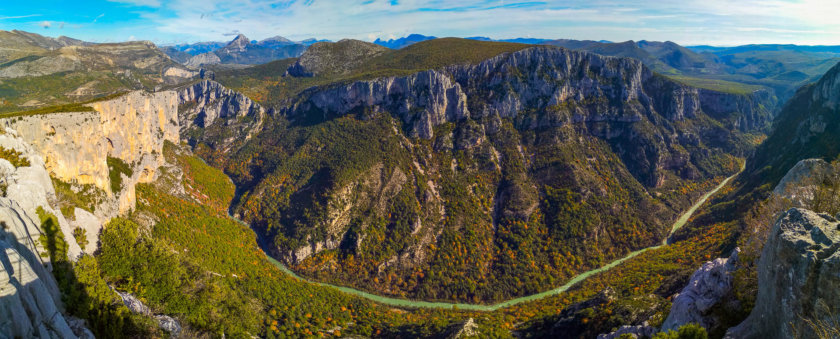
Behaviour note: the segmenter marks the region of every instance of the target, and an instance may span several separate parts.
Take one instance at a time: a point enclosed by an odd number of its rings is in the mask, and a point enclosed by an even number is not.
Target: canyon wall
[[[179,142],[179,127],[177,113],[177,94],[171,91],[152,93],[136,91],[117,98],[90,104],[94,112],[67,112],[0,119],[0,124],[16,131],[24,141],[32,145],[45,160],[46,167],[51,176],[62,181],[82,185],[91,184],[117,198],[118,203],[114,211],[101,212],[110,216],[128,211],[134,207],[134,184],[152,181],[156,177],[157,168],[164,163],[162,149],[165,141]],[[107,161],[108,157],[120,159],[132,168],[134,174],[129,178],[123,178],[124,189],[119,192],[112,192],[109,167]]]

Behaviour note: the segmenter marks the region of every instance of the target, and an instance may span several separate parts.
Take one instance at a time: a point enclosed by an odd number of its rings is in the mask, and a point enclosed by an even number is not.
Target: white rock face
[[[93,218],[85,213],[73,225],[86,229],[89,241],[89,251],[95,250],[98,232],[103,222],[133,209],[136,203],[135,184],[155,181],[158,168],[165,163],[162,150],[165,141],[179,142],[179,127],[177,113],[177,93],[170,91],[151,93],[136,91],[118,98],[89,104],[95,112],[81,112],[59,113],[0,119],[0,124],[17,132],[21,139],[20,143],[30,144],[47,170],[37,179],[42,187],[47,187],[49,197],[54,195],[50,176],[66,182],[77,184],[92,184],[108,194],[107,199],[96,206]],[[119,158],[134,170],[130,179],[123,176],[122,189],[118,192],[112,192],[107,157]],[[65,237],[72,237],[72,228],[59,213],[54,213],[60,219]],[[72,244],[70,252],[74,259],[81,252],[75,242],[67,241]]]
[[[732,277],[731,273],[735,270],[740,250],[736,249],[728,259],[720,258],[706,263],[692,275],[688,284],[674,299],[670,313],[662,326],[662,331],[675,330],[688,323],[696,323],[708,329],[714,327],[718,322],[713,316],[709,314],[713,306],[720,302],[723,297],[731,290]]]
[[[69,225],[60,212],[50,208],[49,199],[55,200],[53,188],[43,161],[34,149],[11,131],[0,135],[0,146],[18,151],[30,161],[30,166],[17,168],[4,159],[0,159],[0,181],[7,184],[7,197],[0,197],[0,337],[43,338],[62,338],[91,337],[90,332],[76,321],[65,317],[61,312],[61,299],[57,285],[49,269],[48,259],[39,256],[45,250],[39,242],[41,231],[36,209],[40,207],[55,215],[68,244],[68,256],[72,259],[80,255],[80,250],[71,235]],[[73,328],[67,323],[72,320]]]
[[[103,221],[93,214],[85,210],[76,207],[74,211],[75,220],[70,221],[70,224],[73,229],[78,228],[84,229],[88,243],[83,251],[88,254],[93,254],[98,247],[99,234],[104,223]]]
[[[0,182],[6,183],[7,187],[6,198],[14,202],[30,216],[35,216],[32,220],[38,223],[33,227],[37,230],[30,231],[30,234],[40,234],[39,223],[36,212],[39,207],[56,216],[59,222],[59,226],[68,245],[67,251],[69,259],[74,260],[81,254],[81,250],[72,236],[72,227],[58,210],[52,208],[50,202],[55,200],[55,192],[43,160],[34,148],[24,142],[22,138],[16,136],[15,131],[8,131],[4,134],[0,134],[0,147],[16,150],[29,160],[31,166],[16,168],[5,159],[0,159]]]
[[[108,156],[121,159],[129,164],[141,164],[139,180],[145,182],[151,181],[158,166],[163,163],[162,147],[165,140],[178,143],[177,95],[171,91],[150,94],[138,90],[121,97],[91,104],[96,112],[60,113],[1,119],[0,123],[17,131],[24,141],[32,145],[46,160],[46,166],[52,176],[67,182],[75,181],[80,184],[93,184],[110,193],[109,171],[106,160]]]

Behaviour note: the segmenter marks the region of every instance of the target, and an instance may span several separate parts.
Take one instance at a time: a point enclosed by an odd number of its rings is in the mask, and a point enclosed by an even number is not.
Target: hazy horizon
[[[495,39],[530,38],[625,41],[629,40],[672,41],[682,45],[730,46],[757,44],[840,45],[840,7],[828,0],[774,1],[741,1],[711,0],[700,2],[666,1],[639,1],[631,4],[619,1],[599,0],[582,3],[574,1],[503,1],[469,0],[454,4],[444,1],[368,0],[341,1],[311,0],[270,1],[258,0],[211,0],[199,2],[184,0],[121,0],[101,1],[86,0],[70,3],[55,1],[4,4],[0,8],[0,29],[9,30],[17,29],[49,36],[67,36],[93,42],[113,42],[135,40],[148,40],[161,45],[207,41],[226,41],[241,33],[256,41],[279,35],[294,40],[313,38],[335,40],[350,38],[368,41],[398,38],[414,33],[442,37],[464,37],[483,36]]]

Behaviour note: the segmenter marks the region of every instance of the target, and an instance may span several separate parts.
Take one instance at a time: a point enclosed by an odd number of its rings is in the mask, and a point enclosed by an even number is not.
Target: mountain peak
[[[243,41],[247,42],[251,41],[243,34],[238,34],[231,42]]]
[[[278,42],[289,43],[293,43],[293,41],[282,36],[278,36],[280,35],[268,38],[267,38],[261,41],[262,42]]]
[[[236,38],[231,41],[226,47],[227,48],[235,48],[241,50],[239,51],[244,51],[249,44],[250,46],[250,40],[243,34],[238,34]]]

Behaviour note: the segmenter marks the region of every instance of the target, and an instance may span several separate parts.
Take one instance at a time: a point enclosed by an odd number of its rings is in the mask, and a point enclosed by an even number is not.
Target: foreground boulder
[[[714,306],[719,304],[729,293],[732,287],[732,273],[736,268],[738,257],[739,249],[735,249],[728,259],[722,258],[707,262],[693,274],[687,286],[674,298],[671,310],[662,327],[662,331],[677,330],[680,326],[695,322],[707,329],[714,328],[720,324],[720,320],[716,318],[712,311]]]
[[[775,224],[762,253],[758,268],[759,289],[756,304],[752,312],[744,322],[727,332],[726,338],[819,338],[815,330],[826,331],[840,323],[840,274],[840,222],[831,216],[797,208],[793,208],[784,213]]]

